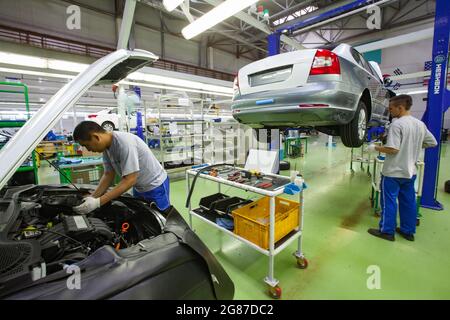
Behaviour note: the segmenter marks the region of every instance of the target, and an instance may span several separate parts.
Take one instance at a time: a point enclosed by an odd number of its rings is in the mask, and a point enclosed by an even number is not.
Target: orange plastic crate
[[[237,209],[232,212],[234,219],[234,233],[250,241],[264,249],[269,249],[269,233],[270,211],[270,197],[263,197],[263,198]],[[300,206],[298,202],[282,198],[275,197],[275,243],[284,237],[299,226],[299,216]]]

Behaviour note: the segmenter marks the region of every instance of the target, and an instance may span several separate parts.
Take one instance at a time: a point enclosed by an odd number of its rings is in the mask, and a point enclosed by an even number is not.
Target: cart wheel
[[[281,287],[280,288],[277,284],[275,287],[269,286],[269,288],[268,292],[270,297],[274,299],[280,299],[281,297],[282,292]]]
[[[306,269],[308,266],[308,260],[304,257],[300,258],[297,258],[297,266],[301,269]]]

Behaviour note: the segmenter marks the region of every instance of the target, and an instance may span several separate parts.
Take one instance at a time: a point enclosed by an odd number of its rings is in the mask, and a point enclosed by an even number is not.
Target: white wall
[[[382,60],[381,67],[383,74],[387,74],[394,75],[394,70],[398,68],[405,74],[415,72],[424,71],[424,65],[425,61],[430,61],[432,56],[432,49],[433,43],[432,39],[427,39],[395,47],[387,48],[382,50]],[[427,97],[427,94],[416,94],[411,96],[413,97],[413,106],[411,110],[411,113],[420,120],[426,108],[426,102],[422,100]],[[403,84],[399,90],[405,91],[409,88],[416,88],[420,87],[424,89],[428,89],[423,84],[424,77],[398,81]],[[450,128],[450,113],[446,112],[444,119],[444,128]],[[412,83],[409,85],[405,85],[408,83]]]

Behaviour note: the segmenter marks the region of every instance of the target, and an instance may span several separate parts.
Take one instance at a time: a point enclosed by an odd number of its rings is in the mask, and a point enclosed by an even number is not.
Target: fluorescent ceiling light
[[[184,0],[163,0],[163,4],[166,9],[170,12],[173,11],[173,10],[184,2]]]
[[[4,52],[0,52],[0,63],[17,65],[31,67],[35,68],[52,69],[56,70],[73,72],[78,73],[85,70],[89,65],[87,64],[79,63],[68,61],[54,59],[50,59],[31,56]]]
[[[419,90],[407,92],[408,95],[412,95],[421,94],[427,93],[429,91],[426,89],[424,90]]]
[[[187,91],[191,92],[219,94],[223,96],[232,96],[233,92],[233,88],[207,84],[195,81],[186,80],[138,72],[134,72],[127,77],[128,80],[151,82],[156,84],[146,86],[149,87],[176,90]],[[35,68],[50,69],[68,72],[78,73],[86,69],[89,65],[70,61],[42,58],[3,52],[0,52],[0,63],[8,64],[12,64]],[[22,69],[8,68],[0,67],[0,72],[31,75],[58,78],[73,79],[75,75],[62,74]],[[144,85],[141,83],[135,83],[132,85]]]
[[[80,63],[72,62],[68,61],[51,59],[47,59],[48,61],[48,68],[51,69],[65,71],[73,72],[78,73],[83,71],[90,65]]]
[[[17,54],[4,52],[0,52],[0,63],[8,64],[12,64],[16,65],[33,67],[38,68],[47,68],[47,62],[45,58],[42,58],[31,56]]]
[[[210,91],[191,89],[179,87],[167,86],[155,84],[132,82],[122,80],[122,81],[118,83],[122,84],[129,85],[146,87],[163,89],[174,90],[182,91],[199,93],[210,94],[221,96],[231,97],[234,95],[226,93]]]
[[[139,72],[134,72],[129,75],[126,79],[137,81],[143,81],[172,86],[179,87],[183,87],[192,89],[196,89],[206,91],[211,91],[223,93],[232,96],[233,90],[230,86],[230,88],[202,83],[194,81],[179,79],[157,75],[150,74]]]
[[[52,73],[35,71],[30,70],[7,68],[0,67],[0,72],[10,73],[31,75],[48,77],[57,78],[61,78],[70,79],[75,78],[75,75],[68,75]]]
[[[259,0],[226,0],[226,1],[217,6],[190,24],[184,28],[183,27],[182,34],[186,39],[190,39],[214,26],[239,12],[257,2]]]

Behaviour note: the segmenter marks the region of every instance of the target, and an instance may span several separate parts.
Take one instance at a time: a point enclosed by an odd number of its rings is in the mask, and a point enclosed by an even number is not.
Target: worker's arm
[[[426,133],[423,142],[422,147],[425,148],[433,147],[437,146],[437,141],[431,132],[427,129],[426,128]]]
[[[398,153],[399,151],[400,150],[391,147],[377,146],[375,146],[375,150],[379,152],[391,155],[394,155]]]
[[[91,196],[95,198],[102,196],[111,185],[113,183],[115,176],[115,171],[111,170],[112,171],[105,171],[102,176],[100,181],[99,184],[94,192]]]
[[[136,184],[137,179],[138,175],[138,172],[134,172],[125,176],[123,176],[119,184],[116,186],[110,191],[106,193],[100,197],[100,205],[103,205],[119,197],[120,196]]]

